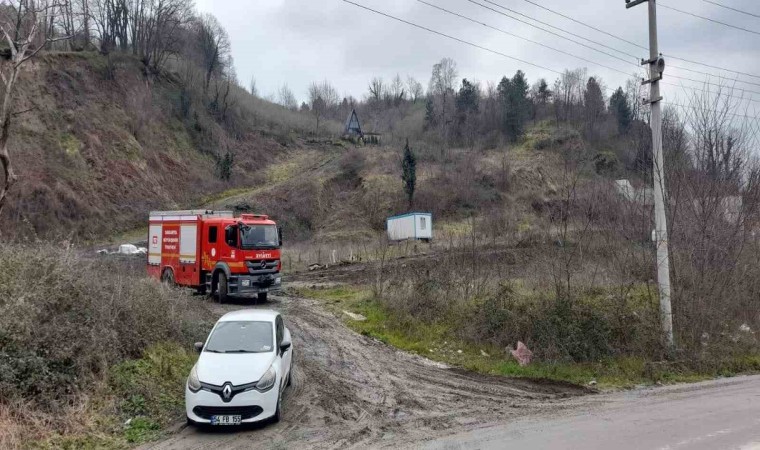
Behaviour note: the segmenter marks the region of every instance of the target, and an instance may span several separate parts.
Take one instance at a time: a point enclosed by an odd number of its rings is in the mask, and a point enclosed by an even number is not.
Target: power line
[[[719,7],[737,12],[743,14],[757,18],[760,18],[760,14],[757,14],[746,11],[726,5],[710,0],[702,0],[705,2]]]
[[[499,32],[507,35],[515,37],[565,55],[573,57],[586,62],[621,74],[629,78],[630,74],[616,68],[567,52],[528,38],[518,35],[458,13],[428,2],[424,0],[417,0],[418,2],[448,14],[454,16]],[[696,92],[700,92],[700,89],[693,87],[664,82],[662,83],[679,88],[692,90]],[[704,82],[684,77],[673,75],[673,78],[704,84]],[[756,102],[760,102],[760,100],[756,100],[751,98],[734,96],[729,94],[723,94],[730,97],[742,100],[747,100]],[[705,84],[720,87],[724,87],[723,85],[707,82]],[[745,91],[759,95],[760,92],[752,91]],[[694,71],[708,75],[712,75],[704,72]],[[760,82],[756,84],[760,87]]]
[[[429,32],[479,49],[492,53],[532,66],[561,75],[562,72],[512,56],[479,45],[426,27],[397,17],[368,7],[354,2],[350,0],[340,0],[342,1],[383,16]]]
[[[599,53],[635,67],[640,68],[637,64],[589,45],[583,43],[555,32],[510,15],[501,11],[497,10],[473,0],[465,0],[467,1],[495,13],[540,30],[583,47]],[[595,42],[573,33],[567,33],[590,42]],[[547,25],[556,29],[562,30],[551,25]],[[488,0],[483,1],[494,4]],[[497,6],[501,5],[495,4]]]
[[[602,67],[612,71],[620,73],[626,76],[630,76],[630,73],[605,65],[575,54],[559,49],[550,46],[542,43],[507,31],[487,24],[439,6],[427,2],[423,0],[416,0],[418,2],[443,12],[483,26],[494,30],[504,34],[518,38],[565,55],[573,57],[594,65]]]
[[[503,6],[490,0],[482,0],[485,2],[494,6],[534,21],[541,24],[578,38],[585,40],[594,44],[627,56],[633,59],[638,62],[640,58],[637,56],[585,37],[575,33],[573,33],[540,20]],[[495,10],[473,0],[465,0],[469,2],[519,21],[533,27],[541,29],[540,27],[508,15],[502,12]],[[558,35],[560,37],[564,39],[570,39],[564,36]],[[613,56],[613,57],[617,59],[623,59]],[[589,48],[591,47],[581,44]],[[600,51],[595,49],[593,50]]]
[[[503,53],[460,38],[455,37],[412,22],[368,7],[354,2],[350,0],[340,0],[344,2],[385,17],[408,25],[455,41],[491,53],[513,60],[557,74],[562,76],[563,72],[521,59]],[[675,104],[665,102],[663,103],[675,106],[684,107],[683,105]],[[614,91],[614,89],[605,87],[605,91]],[[755,120],[759,119],[749,116],[744,117]],[[716,110],[715,112],[720,112]]]
[[[756,35],[760,35],[760,32],[741,27],[700,15],[669,6],[662,3],[658,1],[658,5],[664,8],[697,18],[728,27]]]
[[[531,0],[522,0],[528,3],[555,14],[573,22],[577,23],[583,26],[598,32],[614,38],[631,45],[648,51],[648,48],[644,46],[608,32],[593,26],[562,13],[554,10],[550,8],[544,6]]]
[[[706,67],[719,70],[724,70],[728,72],[755,78],[760,79],[760,75],[757,75],[744,72],[738,71],[716,66],[687,59],[678,57],[668,54],[663,54],[665,57],[676,60]]]
[[[522,0],[559,16],[593,30],[634,46],[648,51],[648,47],[639,44],[594,26],[574,18],[557,10],[544,6],[532,0]],[[666,54],[665,56],[670,59],[732,73],[739,75],[760,79],[760,75],[729,69],[730,68],[720,67],[697,61],[679,57],[674,55]],[[669,67],[716,77],[721,77],[723,76],[715,74],[677,66],[669,65]],[[737,80],[736,81],[748,84],[756,84],[754,83]]]

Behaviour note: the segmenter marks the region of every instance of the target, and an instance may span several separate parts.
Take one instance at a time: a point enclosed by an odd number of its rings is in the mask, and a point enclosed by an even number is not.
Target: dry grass
[[[174,342],[186,345],[203,335],[212,316],[204,307],[184,293],[167,288],[142,276],[143,261],[128,259],[87,259],[71,249],[62,249],[47,245],[17,245],[1,244],[0,249],[0,386],[3,394],[0,404],[0,421],[4,422],[1,447],[15,446],[20,433],[25,439],[49,436],[54,433],[67,435],[100,427],[103,419],[94,411],[114,410],[102,396],[112,367],[126,360],[140,358],[146,350],[159,343]]]

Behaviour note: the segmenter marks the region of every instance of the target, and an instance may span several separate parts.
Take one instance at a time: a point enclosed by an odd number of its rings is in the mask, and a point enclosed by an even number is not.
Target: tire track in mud
[[[214,305],[212,309],[220,314],[242,308],[269,308],[281,311],[294,339],[294,375],[292,387],[284,393],[283,418],[279,424],[258,425],[241,429],[206,430],[189,427],[164,441],[144,446],[151,449],[199,449],[397,447],[406,447],[447,434],[489,426],[521,416],[563,408],[563,399],[584,394],[585,390],[571,385],[483,375],[446,367],[421,357],[397,350],[368,337],[354,333],[312,299],[278,296],[263,305],[249,305],[242,299],[236,304]]]

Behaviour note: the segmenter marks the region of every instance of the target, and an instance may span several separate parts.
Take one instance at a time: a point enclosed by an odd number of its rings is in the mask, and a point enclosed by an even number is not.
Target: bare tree
[[[410,99],[413,103],[417,103],[417,101],[421,99],[424,95],[424,89],[421,83],[411,76],[408,76],[407,81],[407,91]]]
[[[386,94],[386,88],[382,78],[375,77],[370,81],[369,88],[369,100],[371,101],[378,102],[384,98]]]
[[[298,109],[298,104],[296,99],[292,91],[287,84],[283,84],[278,91],[278,100],[279,104],[289,109],[294,110]]]
[[[49,42],[66,39],[69,37],[49,38],[41,44],[37,41],[40,30],[40,17],[44,17],[50,6],[39,6],[34,2],[26,0],[0,0],[0,29],[10,51],[10,58],[0,62],[0,79],[2,83],[3,102],[0,111],[0,163],[3,169],[4,181],[0,188],[0,213],[2,213],[9,190],[18,179],[14,172],[8,146],[11,130],[11,122],[14,115],[13,108],[16,84],[23,64],[33,58]]]
[[[227,32],[214,16],[209,14],[204,14],[197,20],[196,27],[196,32],[198,36],[200,55],[203,67],[205,71],[205,87],[206,91],[213,75],[221,76],[228,68],[224,64],[230,60],[230,52],[231,48]]]
[[[399,74],[397,74],[393,79],[390,86],[388,90],[389,99],[391,104],[396,105],[403,101],[406,95],[404,84]]]
[[[190,0],[135,0],[135,6],[133,22],[133,45],[148,71],[158,72],[168,57],[178,51],[179,41],[178,37],[181,27],[190,19],[192,12]]]
[[[440,120],[440,124],[444,130],[444,134],[448,139],[448,126],[451,120],[452,100],[455,94],[456,84],[458,73],[456,64],[451,58],[445,58],[433,66],[429,87],[429,93],[439,100],[441,107]]]
[[[252,76],[250,82],[249,91],[252,96],[257,97],[258,97],[258,91],[257,84],[256,80],[254,76]]]

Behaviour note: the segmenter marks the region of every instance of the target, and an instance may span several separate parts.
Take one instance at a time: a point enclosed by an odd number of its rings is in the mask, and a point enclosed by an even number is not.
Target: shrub
[[[73,250],[41,246],[2,244],[0,248],[0,389],[3,393],[3,401],[25,400],[34,408],[50,412],[70,401],[70,397],[104,376],[109,367],[125,359],[140,357],[147,348],[156,343],[168,341],[187,343],[203,335],[203,320],[210,317],[207,310],[180,292],[166,287],[155,281],[135,276],[118,260],[87,259]]]

